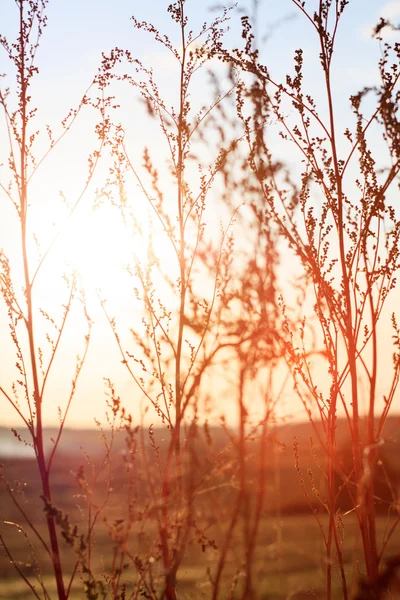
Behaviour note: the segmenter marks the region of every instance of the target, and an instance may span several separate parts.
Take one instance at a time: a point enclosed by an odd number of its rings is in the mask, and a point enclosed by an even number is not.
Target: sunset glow
[[[225,6],[191,0],[136,2],[100,0],[17,0],[0,4],[0,412],[0,598],[7,600],[303,600],[395,600],[400,593],[400,479],[399,460],[400,400],[400,210],[398,200],[400,173],[400,2],[345,0],[244,0]]]

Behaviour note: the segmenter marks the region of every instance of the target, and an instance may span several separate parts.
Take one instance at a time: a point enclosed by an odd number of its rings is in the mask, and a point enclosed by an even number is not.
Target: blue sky
[[[177,32],[166,10],[168,3],[164,0],[154,0],[147,2],[120,0],[70,0],[52,0],[47,7],[49,23],[44,35],[38,57],[41,72],[40,81],[44,93],[48,93],[54,101],[55,92],[69,99],[75,94],[80,94],[96,71],[102,51],[106,52],[115,46],[130,48],[139,59],[151,62],[158,49],[149,36],[135,31],[129,16],[133,14],[140,20],[145,19],[151,21],[174,40]],[[338,38],[338,49],[335,64],[345,78],[345,83],[355,88],[363,82],[364,74],[368,77],[377,54],[377,45],[368,38],[368,28],[375,23],[382,14],[400,18],[400,3],[380,0],[352,0],[346,10]],[[301,46],[312,53],[315,46],[308,26],[304,18],[289,0],[265,0],[260,3],[258,25],[260,36],[269,33],[264,52],[265,60],[278,74],[290,65],[294,50]],[[188,0],[187,7],[194,28],[218,13],[209,9],[217,3]],[[2,3],[0,10],[2,32],[12,31],[17,22],[16,4],[11,0]],[[234,45],[240,40],[239,10],[232,14],[232,31],[227,39]],[[251,3],[238,0],[238,7],[245,12]],[[5,72],[4,53],[0,57],[0,72]],[[309,5],[317,4],[314,0]]]
[[[154,67],[166,89],[171,88],[171,63],[167,53],[146,34],[135,30],[129,16],[133,14],[140,20],[145,19],[152,22],[161,30],[178,42],[178,33],[166,10],[167,0],[154,0],[147,2],[115,0],[111,3],[107,0],[52,0],[48,6],[48,26],[42,39],[38,55],[40,76],[36,81],[36,100],[45,115],[56,122],[70,106],[75,105],[91,81],[98,68],[102,52],[107,52],[115,46],[130,49],[135,57]],[[377,44],[369,38],[369,29],[381,15],[390,15],[400,20],[400,3],[381,0],[352,0],[345,11],[337,42],[337,51],[334,64],[335,84],[339,101],[345,111],[348,95],[357,91],[364,85],[376,80],[377,72],[376,66],[379,49]],[[290,69],[295,48],[302,47],[305,53],[306,70],[311,88],[318,95],[318,55],[317,40],[311,33],[307,22],[290,0],[263,0],[259,5],[257,24],[260,39],[267,34],[262,56],[276,78],[281,79]],[[200,2],[196,0],[188,0],[187,9],[194,30],[219,12],[209,10],[217,2]],[[225,40],[232,46],[240,44],[240,15],[248,10],[252,2],[239,0],[237,10],[232,12],[231,29]],[[17,10],[14,1],[2,2],[0,10],[2,33],[11,33],[17,24]],[[6,57],[4,51],[0,55],[0,72],[7,72]],[[307,4],[311,7],[317,3],[313,0]]]

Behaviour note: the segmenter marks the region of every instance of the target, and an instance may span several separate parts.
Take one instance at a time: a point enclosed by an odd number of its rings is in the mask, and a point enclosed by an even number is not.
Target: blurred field
[[[324,599],[324,562],[325,552],[319,527],[304,499],[290,446],[291,429],[276,455],[272,446],[267,450],[273,459],[267,467],[267,483],[265,503],[254,559],[254,580],[257,599],[284,600],[292,593],[302,590],[310,592],[310,598]],[[189,543],[178,577],[180,600],[210,600],[211,586],[207,572],[215,572],[228,523],[229,513],[234,503],[236,488],[228,485],[215,490],[210,485],[196,502],[196,523],[209,539],[215,540],[217,549],[207,548],[204,553],[196,538]],[[1,517],[9,523],[0,525],[0,530],[21,570],[37,588],[37,562],[41,567],[41,576],[48,590],[56,597],[50,562],[42,549],[34,541],[34,537],[5,488],[0,482]],[[85,533],[87,526],[87,507],[76,482],[76,473],[84,457],[64,447],[54,465],[52,484],[54,505],[68,515],[71,525],[77,524],[81,533]],[[34,527],[47,539],[36,461],[25,458],[4,458],[4,472],[23,508],[31,516]],[[362,572],[362,556],[360,539],[354,511],[348,511],[345,500],[340,512],[343,525],[343,549],[349,586],[355,585]],[[243,582],[243,546],[244,528],[243,519],[239,518],[228,554],[219,600],[226,600],[231,597],[232,583],[237,581],[233,598],[241,598],[240,590]],[[114,546],[106,523],[100,517],[96,525],[90,565],[97,579],[110,572]],[[115,463],[112,473],[112,488],[105,513],[109,523],[126,515],[127,499],[126,475],[121,465],[122,449],[117,446]],[[147,511],[134,524],[128,541],[133,556],[152,557],[156,540],[156,520],[151,511]],[[30,600],[33,596],[2,551],[0,555],[0,600]],[[378,540],[382,540],[386,531],[395,520],[397,514],[388,502],[379,502],[378,507],[377,532]],[[146,499],[145,475],[139,469],[135,477],[135,509],[139,515]],[[296,436],[303,442],[302,467],[306,471],[313,464],[307,452],[307,426],[297,425]],[[71,549],[63,543],[63,562],[67,581],[76,563],[76,557]],[[256,493],[258,471],[249,448],[249,487]],[[400,528],[398,528],[387,547],[385,555],[400,554]],[[161,561],[155,559],[151,567],[155,586],[162,586],[163,574]],[[79,572],[71,588],[70,600],[80,600],[84,597]],[[128,587],[134,581],[136,570],[131,564],[124,574]],[[104,494],[104,480],[98,479],[95,501],[100,501]],[[339,577],[335,573],[334,580],[335,592],[333,597],[338,600],[343,597],[339,584]],[[229,453],[224,458],[224,477],[229,478]],[[322,524],[326,526],[327,518],[321,505],[317,511]],[[393,481],[397,490],[398,482],[396,477]],[[21,530],[10,523],[21,525]]]
[[[273,518],[263,519],[256,557],[256,589],[259,599],[284,600],[290,593],[301,590],[313,590],[317,593],[324,588],[323,561],[324,552],[319,532],[314,519],[310,514],[299,516],[285,516],[279,526]],[[203,554],[200,549],[192,544],[188,549],[179,578],[180,598],[199,599],[210,597],[210,586],[206,574],[207,567],[213,568],[218,558],[218,551],[208,551]],[[16,579],[14,569],[3,560],[1,567],[0,598],[4,600],[27,600],[32,598],[32,594],[21,579]],[[349,581],[353,570],[357,573],[360,554],[360,546],[354,518],[350,515],[345,518],[346,561]],[[228,598],[234,575],[238,572],[238,582],[237,593],[240,598],[241,564],[234,552],[240,539],[236,539],[229,554],[229,561],[225,572],[221,598]],[[106,570],[110,563],[110,554],[112,546],[104,530],[96,539],[96,566]],[[25,555],[25,560],[28,564],[32,559],[27,548],[22,552],[21,535],[17,533],[10,539],[10,547],[20,555]],[[388,554],[400,553],[400,530],[398,530],[389,547]],[[82,588],[78,577],[70,600],[78,600],[83,597]],[[47,589],[55,591],[55,586],[50,572],[46,570],[43,574]],[[208,535],[215,536],[217,543],[221,533],[216,525],[207,531]],[[378,535],[382,535],[385,525],[385,518],[378,518]],[[336,579],[336,598],[341,599],[342,595]],[[155,565],[155,575],[161,572],[161,566]],[[73,562],[68,561],[71,569]],[[322,594],[316,596],[323,598]]]

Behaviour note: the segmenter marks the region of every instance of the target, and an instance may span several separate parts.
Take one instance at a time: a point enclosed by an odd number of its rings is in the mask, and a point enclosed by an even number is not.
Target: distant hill
[[[318,440],[321,435],[320,426],[315,430],[309,422],[286,423],[270,429],[265,454],[265,463],[267,487],[266,511],[274,511],[279,504],[281,513],[306,512],[310,510],[299,482],[299,474],[295,467],[294,439],[297,443],[299,464],[312,502],[318,505],[308,475],[311,469],[318,488],[324,496],[325,479],[319,467],[324,468],[325,453]],[[94,429],[73,429],[65,428],[52,470],[52,486],[63,498],[72,497],[76,486],[75,475],[80,465],[87,464],[85,453],[95,462],[99,463],[105,451],[99,431]],[[212,444],[208,445],[206,436],[200,427],[193,447],[199,476],[209,471],[211,477],[220,484],[235,477],[238,461],[238,452],[233,439],[229,437],[222,427],[210,427]],[[383,434],[384,443],[379,449],[380,466],[376,470],[376,486],[377,510],[386,513],[392,501],[393,490],[400,493],[400,414],[388,418]],[[39,476],[32,449],[19,440],[6,428],[0,428],[0,459],[4,466],[5,475],[10,480],[18,480],[26,483],[26,492],[33,498],[40,495]],[[121,431],[115,437],[113,447],[113,478],[115,489],[124,490],[126,476],[123,458],[126,451],[125,432]],[[337,424],[337,436],[338,456],[347,474],[351,471],[351,448],[347,425],[344,419],[338,419]],[[259,446],[257,438],[247,442],[247,473],[252,485],[256,485],[259,471]],[[168,443],[168,432],[164,429],[154,429],[154,438],[161,456],[165,455]],[[344,511],[351,507],[347,490],[342,490],[339,505]],[[56,435],[56,429],[46,429],[47,449],[52,447],[51,438]],[[150,458],[152,452],[148,432],[145,432],[144,438]],[[135,477],[145,477],[145,470],[139,468]],[[25,432],[19,429],[18,434],[23,441]],[[5,499],[0,485],[0,502]],[[339,473],[336,481],[339,488],[341,482]],[[388,475],[390,479],[390,489],[387,483]],[[138,464],[140,467],[140,454],[138,454]]]
[[[310,436],[314,441],[315,445],[318,446],[318,433],[323,437],[322,427],[318,424],[316,432],[308,420],[303,422],[291,422],[281,425],[276,425],[270,431],[270,437],[277,440],[281,448],[282,463],[289,462],[293,465],[293,443],[294,437],[298,440],[300,452],[308,452],[310,445]],[[58,453],[77,457],[82,455],[82,450],[94,456],[103,453],[103,445],[101,441],[101,435],[98,429],[82,429],[65,427],[59,446]],[[0,458],[9,458],[16,457],[25,458],[34,457],[33,450],[29,445],[29,436],[24,428],[16,428],[22,442],[12,433],[11,428],[0,427]],[[384,445],[400,447],[400,414],[388,417],[383,433]],[[338,448],[347,446],[349,442],[349,432],[346,420],[342,418],[337,420],[336,436]],[[215,444],[222,447],[228,440],[227,435],[221,427],[213,426],[210,431]],[[52,440],[57,434],[57,428],[46,428],[46,445],[49,450],[52,446]],[[125,444],[125,433],[122,431],[117,433],[115,440],[115,447],[117,451],[121,451]],[[168,433],[164,428],[155,428],[154,432],[159,444],[167,439]]]

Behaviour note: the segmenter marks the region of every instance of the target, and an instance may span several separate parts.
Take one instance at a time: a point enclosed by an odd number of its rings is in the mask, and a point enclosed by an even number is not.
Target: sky
[[[61,189],[68,199],[77,198],[84,186],[87,154],[93,147],[94,111],[86,110],[78,119],[72,131],[40,169],[32,182],[32,223],[44,249],[61,226],[61,235],[38,281],[37,304],[57,314],[65,296],[65,287],[61,276],[65,266],[80,268],[86,286],[88,303],[94,321],[93,338],[68,420],[69,425],[80,427],[92,426],[94,417],[103,420],[105,405],[103,376],[113,379],[127,408],[137,415],[143,406],[134,384],[118,358],[113,337],[101,310],[94,290],[99,287],[105,290],[111,312],[118,315],[122,324],[139,322],[141,312],[131,293],[132,284],[122,272],[121,256],[138,242],[127,235],[116,212],[105,205],[93,212],[96,185],[101,185],[101,170],[85,195],[74,218],[65,226],[58,196]],[[110,0],[50,0],[47,11],[48,21],[37,55],[39,73],[32,87],[33,102],[38,108],[38,128],[43,129],[47,122],[56,129],[70,107],[77,105],[97,72],[102,54],[117,46],[130,49],[134,57],[153,67],[162,92],[170,103],[176,102],[175,92],[179,74],[171,57],[145,32],[135,30],[130,17],[152,22],[175,43],[178,33],[167,13],[167,2],[163,0],[148,2]],[[400,3],[375,0],[350,0],[338,37],[336,56],[333,69],[336,111],[339,127],[349,118],[348,96],[377,81],[379,48],[371,38],[372,26],[382,17],[400,21]],[[308,88],[317,100],[323,97],[315,43],[304,19],[289,0],[263,0],[258,9],[257,32],[262,44],[261,58],[267,62],[274,78],[281,79],[290,69],[295,48],[303,47]],[[57,419],[57,405],[65,405],[68,387],[74,372],[74,355],[83,349],[83,319],[78,305],[61,347],[58,363],[49,382],[49,400],[45,410],[46,422],[52,425]],[[126,125],[126,137],[133,158],[140,164],[143,146],[150,146],[157,161],[163,162],[163,150],[159,145],[157,129],[146,118],[145,108],[137,105],[137,96],[128,92],[121,101],[120,118]],[[0,243],[15,264],[19,261],[18,224],[4,196],[0,196]],[[10,373],[14,371],[15,358],[9,339],[5,307],[0,305],[0,384],[9,385]],[[189,22],[194,30],[217,14],[214,3],[187,0]],[[240,16],[252,9],[252,3],[240,1],[233,12],[225,43],[232,47],[240,45]],[[12,37],[18,22],[15,2],[3,0],[0,6],[0,33]],[[12,425],[18,422],[12,408],[0,397],[0,424]],[[202,104],[208,99],[204,79],[198,79],[192,91],[193,101]],[[304,418],[301,408],[289,392],[281,410]],[[5,130],[3,121],[0,127],[0,163],[5,161]],[[5,52],[0,50],[0,73],[9,73]],[[211,226],[218,229],[226,214],[217,212]],[[291,168],[298,168],[294,157],[289,153],[284,157]],[[234,423],[237,414],[226,401],[226,411]],[[160,252],[168,258],[168,249],[160,244]],[[213,63],[214,68],[222,79],[221,67]],[[0,170],[0,180],[7,170],[4,165]],[[231,374],[224,373],[228,388]],[[137,210],[145,216],[143,202]]]

